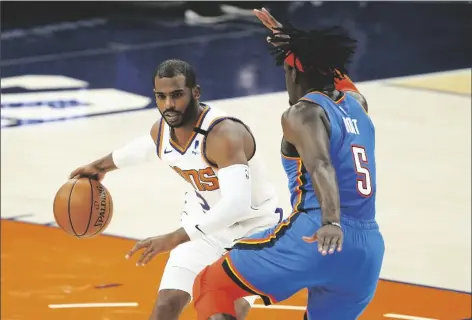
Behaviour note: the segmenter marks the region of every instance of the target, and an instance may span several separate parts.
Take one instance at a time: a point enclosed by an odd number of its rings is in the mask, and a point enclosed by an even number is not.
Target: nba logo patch
[[[192,149],[192,153],[195,155],[197,155],[197,151],[199,144],[199,140],[197,140],[196,142],[195,140],[194,149],[193,151]]]

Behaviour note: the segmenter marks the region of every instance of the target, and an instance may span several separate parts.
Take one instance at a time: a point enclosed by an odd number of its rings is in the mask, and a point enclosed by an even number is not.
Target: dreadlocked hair
[[[341,27],[337,26],[325,29],[304,31],[297,29],[290,25],[280,28],[275,28],[278,32],[271,37],[271,42],[275,44],[279,44],[272,52],[275,56],[277,66],[283,65],[285,58],[292,53],[300,62],[303,68],[304,73],[311,77],[314,77],[319,79],[323,78],[328,81],[336,79],[341,79],[347,72],[346,67],[355,51],[356,45],[356,40],[350,38],[345,30]]]

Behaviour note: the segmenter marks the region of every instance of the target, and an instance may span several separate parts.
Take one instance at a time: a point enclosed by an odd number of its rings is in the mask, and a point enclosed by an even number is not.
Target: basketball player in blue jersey
[[[376,289],[384,255],[384,242],[375,219],[376,180],[374,127],[367,113],[367,103],[360,94],[336,89],[346,73],[345,67],[354,51],[354,43],[341,28],[309,31],[303,31],[290,27],[280,27],[268,40],[275,45],[277,64],[284,64],[286,84],[291,105],[282,116],[283,139],[281,144],[282,164],[288,177],[293,211],[289,218],[274,227],[239,241],[228,254],[201,272],[194,283],[194,304],[200,320],[235,319],[234,301],[242,296],[258,294],[267,306],[284,300],[306,287],[309,293],[305,320],[356,320],[372,299]]]
[[[265,165],[256,149],[256,142],[250,130],[241,120],[227,115],[222,111],[199,102],[200,91],[193,68],[185,61],[171,59],[160,64],[153,78],[154,92],[158,109],[161,115],[147,133],[104,157],[73,171],[69,177],[86,176],[101,179],[106,173],[159,158],[176,172],[176,177],[184,178],[191,190],[187,192],[186,201],[181,217],[181,227],[172,232],[140,241],[129,251],[128,258],[141,250],[141,257],[137,259],[138,267],[147,264],[159,253],[170,251],[170,255],[161,279],[158,296],[150,320],[177,320],[186,305],[190,302],[194,280],[202,269],[220,258],[233,245],[235,240],[275,225],[281,220],[281,211],[277,209],[277,197]],[[257,297],[253,295],[234,302],[238,312],[238,320],[243,320]],[[160,213],[151,214],[149,223],[155,223]],[[168,196],[174,196],[178,190],[168,189]]]

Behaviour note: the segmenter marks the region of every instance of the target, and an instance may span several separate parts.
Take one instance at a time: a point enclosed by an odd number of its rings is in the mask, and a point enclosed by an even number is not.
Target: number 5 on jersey
[[[364,197],[369,197],[372,193],[372,182],[370,172],[368,168],[368,160],[365,148],[361,146],[357,145],[352,145],[351,149],[353,156],[354,164],[356,172],[359,176],[357,179],[356,186],[359,193],[361,195]]]

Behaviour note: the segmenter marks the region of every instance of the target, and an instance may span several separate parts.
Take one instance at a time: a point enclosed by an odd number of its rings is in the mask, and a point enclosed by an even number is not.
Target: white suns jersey
[[[219,188],[218,173],[217,167],[206,158],[206,134],[218,123],[226,119],[242,122],[236,118],[228,116],[220,110],[201,104],[204,108],[196,124],[196,128],[185,147],[181,147],[171,139],[170,128],[164,120],[160,120],[157,142],[157,150],[159,158],[169,165],[179,175],[192,186],[195,192],[189,192],[186,197],[186,202],[190,202],[189,209],[182,216],[183,220],[187,214],[194,215],[193,219],[198,219],[197,214],[203,214],[210,209],[221,199],[221,193]],[[271,183],[265,164],[260,160],[260,155],[256,152],[248,163],[251,173],[252,201],[251,205],[254,210],[247,214],[242,214],[242,220],[238,222],[239,230],[235,237],[243,237],[249,232],[274,225],[279,219],[279,214],[275,212],[277,204],[277,198],[275,190]]]

